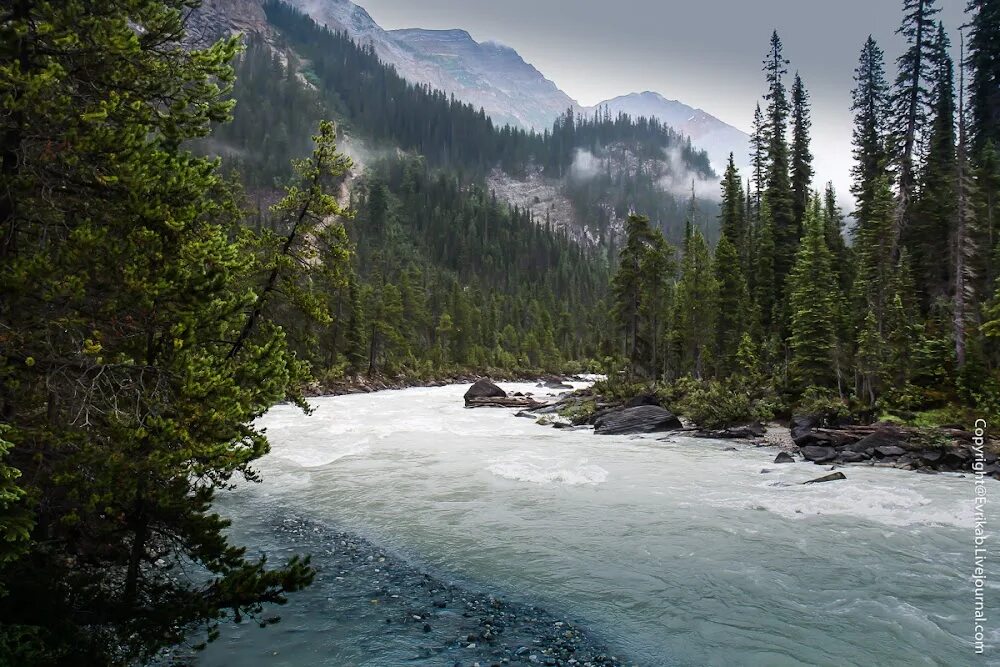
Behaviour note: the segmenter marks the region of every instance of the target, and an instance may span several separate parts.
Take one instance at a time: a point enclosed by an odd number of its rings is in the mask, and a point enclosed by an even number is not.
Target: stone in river
[[[779,464],[790,463],[794,463],[795,459],[787,452],[781,452],[775,457],[774,463]]]
[[[475,382],[463,396],[467,404],[471,399],[482,398],[507,398],[507,393],[488,379],[483,378]]]
[[[818,478],[804,482],[802,484],[808,484],[828,482],[832,481],[841,480],[845,480],[848,478],[841,472],[835,472],[828,475]]]

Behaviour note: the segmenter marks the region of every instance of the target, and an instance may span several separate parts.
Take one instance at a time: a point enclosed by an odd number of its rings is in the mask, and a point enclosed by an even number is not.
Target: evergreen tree
[[[768,166],[764,199],[769,209],[774,240],[774,268],[776,285],[780,291],[791,267],[799,237],[794,210],[794,199],[789,174],[789,149],[786,137],[788,123],[789,107],[784,82],[788,61],[783,55],[783,48],[778,33],[774,32],[771,38],[771,48],[764,62],[764,69],[768,83],[766,123],[768,144],[767,149]]]
[[[810,149],[810,136],[811,122],[809,104],[809,95],[798,73],[796,73],[792,90],[792,134],[791,157],[791,182],[794,201],[793,209],[797,230],[800,235],[803,230],[803,223],[807,209],[810,203],[811,185],[814,173],[812,164],[813,156]]]
[[[748,193],[753,192],[753,208],[751,212],[751,218],[756,218],[759,214],[762,202],[764,189],[766,185],[766,174],[768,169],[767,152],[768,146],[767,127],[759,102],[755,108],[752,131],[750,140],[751,152],[750,158],[751,166],[752,189],[748,187]]]
[[[648,218],[631,214],[627,220],[625,245],[621,249],[618,268],[612,283],[612,292],[614,301],[613,314],[624,336],[624,348],[631,374],[640,377],[650,377],[656,374],[663,358],[658,350],[664,325],[662,314],[669,301],[668,280],[673,273],[670,256],[671,252],[659,231],[652,229]]]
[[[677,289],[676,305],[677,313],[675,320],[677,328],[677,338],[681,353],[682,370],[698,378],[706,377],[711,363],[711,354],[715,332],[718,290],[712,263],[712,257],[701,231],[690,227],[686,238]]]
[[[777,306],[779,290],[775,268],[775,258],[776,248],[774,226],[769,206],[765,200],[761,212],[760,221],[757,227],[754,243],[754,296],[760,321],[764,332],[771,332],[774,313]]]
[[[735,165],[733,154],[731,152],[722,183],[722,195],[720,223],[720,235],[727,237],[738,253],[747,246],[747,229],[742,182],[739,172]]]
[[[827,237],[821,214],[818,198],[809,210],[805,223],[805,231],[789,281],[790,328],[791,370],[793,379],[802,387],[813,385],[830,387],[834,381],[837,317],[837,282],[832,265],[832,254],[827,244]]]
[[[909,222],[916,186],[916,163],[922,156],[927,129],[934,104],[932,94],[935,54],[935,16],[939,11],[935,0],[903,0],[904,14],[902,25],[895,31],[905,39],[907,48],[897,60],[898,71],[892,96],[895,132],[894,161],[898,174],[898,197],[892,232],[893,261],[897,260],[902,231]]]
[[[872,218],[876,207],[878,179],[886,173],[889,157],[887,152],[889,141],[889,88],[885,78],[883,52],[870,35],[862,50],[859,63],[854,76],[856,86],[852,93],[852,109],[854,113],[853,148],[854,164],[852,168],[852,191],[857,201],[856,216],[859,226]]]
[[[964,85],[960,85],[959,124],[959,138],[957,154],[955,161],[955,197],[953,243],[952,255],[954,264],[952,272],[954,284],[953,295],[953,309],[955,360],[959,371],[965,366],[967,356],[969,329],[975,295],[973,269],[976,251],[975,244],[975,186],[968,154],[967,129],[964,106]]]
[[[910,222],[903,232],[903,242],[908,251],[917,280],[917,288],[922,300],[924,312],[928,310],[933,299],[946,297],[949,291],[949,262],[942,262],[942,242],[951,238],[954,219],[953,208],[957,195],[956,174],[955,94],[953,64],[948,52],[950,44],[943,26],[939,24],[933,53],[935,72],[934,94],[935,100],[934,115],[929,134],[927,156],[920,173],[920,189]]]
[[[967,62],[972,74],[969,84],[970,102],[970,155],[979,156],[990,141],[995,147],[1000,146],[1000,0],[970,0],[967,10],[971,15]]]
[[[718,375],[727,376],[739,370],[738,355],[743,335],[747,328],[748,316],[748,292],[738,253],[728,236],[722,235],[716,247],[714,257],[714,276],[718,292],[716,331],[716,340],[714,355]]]

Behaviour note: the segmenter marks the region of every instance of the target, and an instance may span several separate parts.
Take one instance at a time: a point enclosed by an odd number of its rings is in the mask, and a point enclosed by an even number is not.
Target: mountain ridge
[[[657,92],[649,90],[637,93],[630,93],[605,100],[591,107],[586,107],[585,111],[590,113],[605,107],[614,115],[620,112],[633,116],[655,117],[691,139],[693,144],[707,152],[716,171],[723,172],[730,152],[732,152],[737,166],[743,168],[749,164],[750,136],[741,130],[715,117],[702,109],[690,106],[678,100],[669,99]]]
[[[379,57],[410,82],[429,85],[486,111],[497,125],[508,124],[541,132],[550,130],[557,118],[569,109],[582,114],[593,114],[598,108],[606,108],[614,115],[625,113],[633,117],[655,118],[691,138],[693,145],[707,152],[716,171],[721,172],[730,152],[734,153],[738,167],[745,167],[749,160],[749,135],[704,111],[650,90],[614,97],[590,107],[581,105],[510,46],[494,40],[476,41],[467,30],[460,28],[441,29],[409,28],[384,30],[362,6],[348,0],[282,0],[331,30],[342,32],[358,43],[371,46]],[[236,32],[254,33],[273,38],[262,8],[263,0],[206,0],[191,22],[197,41],[203,42]]]

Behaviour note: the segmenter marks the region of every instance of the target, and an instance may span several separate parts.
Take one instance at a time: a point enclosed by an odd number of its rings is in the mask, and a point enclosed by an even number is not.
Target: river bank
[[[519,416],[537,416],[540,425],[570,428],[593,427],[596,434],[682,433],[696,438],[746,442],[759,446],[771,446],[780,449],[774,464],[794,463],[796,459],[836,468],[851,466],[889,467],[924,473],[974,473],[1000,480],[1000,441],[987,433],[985,420],[981,420],[970,430],[955,425],[919,428],[888,422],[860,423],[849,417],[830,419],[820,414],[796,415],[787,423],[738,422],[715,428],[703,428],[681,415],[675,414],[656,392],[641,393],[629,398],[604,395],[590,386],[561,394],[557,400],[545,405],[530,404]],[[507,401],[505,393],[487,380],[479,380],[466,396],[466,407],[490,406],[509,407],[508,403],[484,401],[470,394],[492,394],[492,401]]]
[[[331,662],[339,667],[367,664],[384,666],[397,664],[444,665],[451,667],[488,667],[504,665],[540,665],[566,667],[614,667],[634,665],[613,653],[575,620],[477,588],[415,563],[355,533],[346,532],[290,509],[275,510],[274,539],[284,551],[311,555],[318,572],[313,588],[326,591],[333,608],[332,619],[370,641],[370,661]],[[255,627],[285,612],[280,608],[242,626],[248,633],[263,632],[259,639],[276,639],[254,664],[285,664],[289,660],[298,661],[302,647],[285,648],[287,633],[296,634],[299,610],[293,610],[291,617],[263,630]],[[198,654],[176,651],[159,663],[173,667],[214,664],[218,661],[210,650],[208,660],[199,660]],[[317,661],[324,664],[334,656],[317,649]]]

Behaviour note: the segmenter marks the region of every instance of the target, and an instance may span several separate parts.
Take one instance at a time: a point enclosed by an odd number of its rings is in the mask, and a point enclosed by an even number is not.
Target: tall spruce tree
[[[941,261],[943,246],[952,236],[954,217],[954,203],[958,195],[955,120],[955,93],[953,63],[949,53],[950,43],[943,25],[939,24],[934,43],[933,60],[935,76],[933,93],[935,100],[934,113],[929,132],[927,155],[919,174],[919,197],[914,205],[909,225],[903,230],[903,242],[909,254],[924,312],[928,310],[933,300],[947,297],[950,290],[950,263]]]
[[[715,328],[716,340],[713,356],[717,375],[725,377],[739,370],[738,355],[743,335],[748,328],[749,314],[749,298],[747,286],[742,269],[738,251],[727,236],[723,235],[716,246],[714,256],[714,276],[718,294]]]
[[[741,177],[731,154],[723,180],[720,222],[721,236],[714,253],[714,267],[719,296],[716,346],[714,351],[717,373],[727,375],[738,370],[737,355],[743,332],[748,328],[749,312],[749,292],[745,276],[746,256],[749,251],[749,236],[747,228]]]
[[[792,106],[791,183],[793,195],[793,211],[798,233],[802,234],[805,215],[810,203],[812,178],[814,174],[812,162],[813,158],[810,147],[810,131],[812,123],[810,115],[809,95],[798,73],[796,73],[792,90]]]
[[[854,114],[852,184],[851,190],[856,199],[857,205],[855,215],[859,222],[870,219],[877,194],[878,178],[885,173],[888,165],[890,103],[889,88],[885,75],[883,53],[873,38],[869,36],[862,49],[858,65],[854,73],[855,87],[852,93],[852,110]]]
[[[835,358],[838,305],[836,297],[839,290],[832,264],[832,254],[827,244],[827,236],[818,195],[808,208],[804,233],[789,280],[789,284],[791,371],[792,378],[802,388],[813,385],[828,387],[835,383]]]
[[[722,194],[720,222],[720,232],[722,236],[726,236],[737,251],[741,252],[747,242],[747,225],[742,180],[734,161],[734,157],[731,152],[722,183]]]
[[[892,95],[893,101],[895,136],[894,161],[898,175],[897,190],[897,202],[892,231],[893,262],[897,260],[903,230],[909,222],[916,188],[916,165],[925,147],[926,132],[934,105],[933,94],[936,25],[934,18],[939,11],[935,0],[903,0],[904,15],[901,25],[896,32],[904,38],[908,48],[897,59],[898,72]]]
[[[959,100],[959,134],[957,154],[954,164],[955,194],[953,215],[954,219],[952,236],[953,280],[953,313],[955,356],[956,366],[960,370],[964,367],[967,357],[969,330],[973,313],[972,306],[975,302],[974,262],[976,253],[975,240],[975,188],[974,177],[968,154],[967,125],[965,111],[964,75],[965,68],[963,64]]]
[[[966,11],[971,14],[970,23],[967,63],[971,71],[969,86],[969,112],[970,156],[979,156],[990,141],[995,147],[1000,147],[1000,0],[970,0]]]
[[[776,285],[779,295],[791,266],[799,239],[794,210],[794,200],[789,173],[789,149],[786,137],[790,109],[784,82],[788,63],[783,54],[783,46],[776,31],[772,34],[770,51],[764,61],[764,68],[768,85],[766,121],[767,135],[767,167],[764,199],[769,209],[774,241],[774,268]]]
[[[675,318],[677,329],[676,337],[680,350],[682,371],[700,379],[706,377],[710,368],[717,313],[717,302],[718,290],[713,269],[712,255],[701,231],[688,224],[677,289],[676,304],[677,314]]]
[[[748,186],[748,194],[753,193],[752,206],[750,218],[753,219],[759,216],[764,190],[766,186],[766,175],[768,167],[767,151],[768,147],[767,130],[766,123],[759,103],[755,107],[750,143],[751,152],[750,157],[752,188]]]

